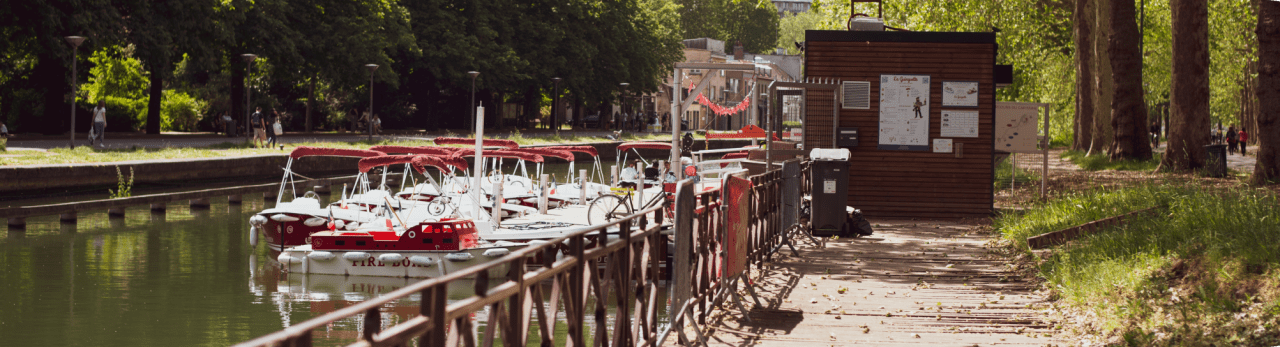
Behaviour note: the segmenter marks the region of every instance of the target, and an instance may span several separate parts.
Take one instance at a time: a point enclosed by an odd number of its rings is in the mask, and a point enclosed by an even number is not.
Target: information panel
[[[977,107],[979,98],[979,83],[968,81],[944,81],[942,84],[942,107]]]
[[[1037,145],[1038,136],[1039,104],[1027,103],[997,102],[996,109],[995,150],[1013,153],[1041,153]]]
[[[926,75],[881,75],[880,96],[880,116],[878,150],[903,150],[926,151],[932,150],[929,141],[929,99],[930,77]]]
[[[941,110],[940,137],[967,137],[974,138],[978,137],[979,127],[979,115],[977,110]]]

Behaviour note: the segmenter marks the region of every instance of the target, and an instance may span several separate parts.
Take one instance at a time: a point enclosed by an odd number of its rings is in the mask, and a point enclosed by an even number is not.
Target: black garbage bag
[[[873,234],[873,230],[871,224],[865,218],[860,210],[849,207],[845,227],[843,228],[846,232],[846,236],[869,236]]]

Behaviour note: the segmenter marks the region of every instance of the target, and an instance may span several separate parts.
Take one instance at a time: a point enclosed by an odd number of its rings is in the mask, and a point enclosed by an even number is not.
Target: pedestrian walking
[[[225,135],[228,137],[235,137],[236,130],[235,122],[233,118],[229,116],[228,112],[224,112],[221,118],[221,121],[224,128]]]
[[[105,147],[104,142],[104,135],[106,123],[106,113],[105,102],[99,99],[98,106],[93,109],[93,135],[90,139],[90,145],[92,146],[96,140],[99,147]]]
[[[268,131],[267,129],[268,137],[268,143],[271,148],[276,147],[279,142],[277,137],[283,133],[280,121],[281,116],[278,111],[273,106],[272,115],[267,119]]]
[[[1152,123],[1149,130],[1151,135],[1152,143],[1152,148],[1158,148],[1160,143],[1160,125],[1158,121]]]
[[[1228,127],[1225,133],[1225,137],[1227,145],[1228,150],[1228,154],[1233,154],[1236,152],[1238,137],[1234,124],[1233,124]]]
[[[380,117],[374,114],[373,119],[373,126],[374,134],[380,135],[382,130],[381,124]]]
[[[10,136],[9,131],[7,127],[3,121],[0,121],[0,138],[7,138]]]
[[[1239,144],[1240,155],[1244,156],[1248,154],[1246,149],[1247,145],[1248,135],[1243,126],[1239,131],[1237,140]]]
[[[266,122],[261,111],[261,107],[257,107],[252,115],[251,114],[250,124],[253,134],[253,142],[256,143],[257,147],[261,148],[265,146],[266,136]]]

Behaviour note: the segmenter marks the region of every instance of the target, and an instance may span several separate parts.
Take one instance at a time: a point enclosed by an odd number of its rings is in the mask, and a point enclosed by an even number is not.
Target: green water
[[[266,246],[249,247],[247,218],[275,201],[264,202],[260,195],[245,195],[243,205],[229,205],[224,198],[211,200],[211,208],[190,210],[185,204],[171,204],[167,213],[155,214],[144,206],[128,209],[125,218],[109,218],[104,211],[81,212],[78,224],[59,223],[57,216],[29,218],[24,232],[11,229],[0,242],[0,340],[0,346],[223,346],[242,342],[405,286],[416,280],[398,278],[288,275],[280,273]],[[361,325],[358,316],[334,323],[312,334],[315,345],[342,345],[356,340]],[[382,319],[384,328],[417,315],[419,298],[415,295],[385,307]],[[474,291],[473,282],[450,284],[450,299],[462,298]],[[484,311],[476,313],[477,329],[483,329]],[[565,324],[556,324],[557,335],[563,336]]]

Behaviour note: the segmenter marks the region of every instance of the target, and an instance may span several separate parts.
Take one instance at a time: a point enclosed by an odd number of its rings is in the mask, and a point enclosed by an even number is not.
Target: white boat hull
[[[342,251],[315,251],[309,245],[287,248],[277,259],[290,273],[396,277],[421,278],[437,278],[498,259],[509,252],[524,248],[527,244],[507,244],[502,246],[488,245],[457,251],[366,251],[362,250]],[[489,276],[504,276],[507,271],[507,266],[503,265],[489,270]]]

